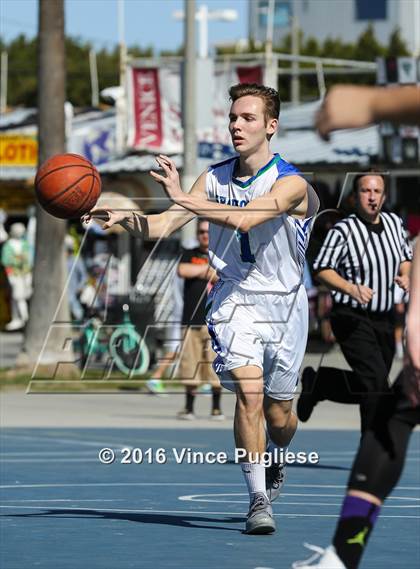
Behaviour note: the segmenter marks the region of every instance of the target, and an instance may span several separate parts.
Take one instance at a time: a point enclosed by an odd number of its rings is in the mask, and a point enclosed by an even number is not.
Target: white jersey
[[[222,281],[233,281],[242,289],[254,292],[262,292],[289,293],[297,289],[302,282],[305,255],[313,219],[319,207],[319,201],[313,188],[308,183],[308,217],[302,221],[284,213],[253,228],[247,233],[210,223],[209,248],[209,259]],[[298,169],[284,160],[276,153],[268,164],[261,168],[256,175],[244,182],[234,178],[233,173],[238,159],[235,157],[210,167],[206,179],[206,188],[207,198],[211,201],[232,206],[244,207],[252,200],[268,193],[277,179],[292,175],[299,175]]]

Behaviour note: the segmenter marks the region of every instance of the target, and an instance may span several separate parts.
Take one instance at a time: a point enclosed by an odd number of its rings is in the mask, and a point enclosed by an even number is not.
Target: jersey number
[[[250,247],[249,236],[247,232],[242,232],[238,230],[237,234],[240,244],[240,248],[241,252],[240,255],[243,262],[255,263],[255,258],[251,251]]]

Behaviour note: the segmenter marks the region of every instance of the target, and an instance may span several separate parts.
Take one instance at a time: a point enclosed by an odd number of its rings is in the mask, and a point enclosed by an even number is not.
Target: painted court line
[[[86,457],[58,458],[48,457],[41,457],[37,459],[35,458],[26,459],[22,458],[0,459],[2,463],[47,463],[49,460],[49,458],[55,463],[80,462],[94,462],[99,464],[99,460],[98,457],[94,457],[90,458]]]
[[[135,445],[125,443],[121,443],[121,440],[116,441],[112,439],[108,438],[104,441],[89,440],[83,439],[66,438],[51,436],[44,436],[24,435],[12,433],[3,433],[1,437],[4,438],[14,438],[20,440],[27,440],[43,442],[55,442],[61,444],[80,444],[86,446],[108,446],[110,445],[115,446],[115,450],[126,447],[131,448],[145,444],[149,445],[153,443],[163,447],[162,439],[139,438],[134,435],[130,435],[130,439],[135,437],[136,441]],[[208,448],[211,446],[205,443],[189,442],[183,441],[183,446],[195,448],[200,450]],[[178,441],[174,441],[172,442],[165,440],[166,448],[176,447],[178,445]]]
[[[243,496],[248,498],[248,494],[244,493],[219,493],[215,494],[209,494],[187,495],[178,497],[179,500],[184,501],[205,501],[214,502],[219,500],[213,499],[211,498],[226,497],[239,497]],[[281,492],[280,499],[283,497],[314,497],[343,498],[342,494],[307,493],[285,493]],[[420,498],[410,497],[402,497],[390,496],[387,500],[415,501],[420,502]],[[420,506],[419,503],[415,508]]]
[[[117,442],[109,439],[100,441],[95,441],[83,439],[56,438],[54,437],[38,437],[27,435],[3,434],[2,437],[7,438],[14,438],[20,440],[29,440],[43,442],[56,442],[60,444],[68,444],[70,445],[79,444],[83,446],[103,446],[112,445],[116,447],[123,447],[127,446],[119,441]]]
[[[61,456],[67,457],[71,453],[73,457],[76,454],[71,451],[67,450],[65,451],[24,451],[8,452],[4,452],[0,453],[0,457],[29,457],[33,456],[38,457],[51,457],[53,458]],[[91,450],[78,450],[76,455],[91,455]]]
[[[0,489],[31,488],[83,487],[99,487],[150,486],[185,486],[208,487],[243,487],[244,483],[233,483],[225,482],[221,483],[191,482],[117,482],[95,483],[48,483],[18,484],[0,485]],[[320,488],[343,489],[348,487],[345,485],[314,484],[307,484],[289,483],[286,487],[307,488]],[[407,491],[420,491],[420,486],[399,486],[394,490]]]
[[[1,462],[6,463],[33,463],[46,462],[49,458],[55,462],[94,462],[99,464],[99,460],[96,452],[91,458],[87,457],[69,457],[67,458],[63,457],[55,458],[53,455],[36,458],[4,458],[0,455]],[[343,459],[334,461],[334,466],[339,465],[347,465],[351,463]],[[165,463],[166,464],[178,464],[177,460],[171,457],[167,457]],[[412,457],[413,458],[407,457],[404,462],[420,462],[420,458]],[[134,447],[123,447],[119,448],[112,444],[114,448],[114,452],[120,451],[124,448],[136,448]],[[329,464],[324,463],[320,459],[320,463],[325,468]],[[134,462],[130,465],[137,466]],[[116,459],[115,464],[120,463]],[[100,450],[98,446],[98,451]]]
[[[81,499],[77,498],[67,499],[48,499],[41,498],[37,499],[14,499],[2,500],[3,503],[19,504],[32,503],[40,503],[41,508],[43,504],[50,503],[74,503],[97,502],[101,503],[110,502],[127,502],[128,500],[124,498],[118,499]],[[305,504],[301,502],[292,502],[281,499],[279,503],[283,506],[286,505],[301,506],[303,505],[333,507],[339,507],[342,503],[341,501],[325,503],[321,502],[312,502],[309,504]],[[240,500],[226,500],[221,499],[217,500],[189,500],[193,502],[220,503],[239,504],[248,504],[249,500],[248,499]],[[419,505],[391,505],[385,504],[385,508],[411,509],[419,508]],[[189,496],[182,496],[177,498],[182,501],[188,501]]]
[[[331,507],[335,507],[339,508],[342,504],[342,496],[341,499],[337,501],[333,502],[311,502],[307,504],[303,502],[296,502],[284,500],[280,500],[279,504],[283,505],[302,506],[310,507],[314,506]],[[249,499],[239,500],[222,500],[193,500],[193,502],[217,503],[240,504],[249,504]],[[390,505],[386,504],[382,506],[382,508],[405,509],[419,509],[420,506],[416,504],[412,505]]]
[[[186,486],[209,487],[244,486],[240,483],[234,483],[230,484],[224,483],[205,483],[183,482],[114,482],[107,483],[68,483],[38,484],[26,484],[4,485],[0,485],[0,489],[31,488],[43,488],[88,487],[121,487],[144,486]]]
[[[0,456],[18,456],[45,455],[52,456],[69,454],[71,451],[56,450],[42,451],[27,451],[10,451],[2,452]],[[340,451],[336,452],[330,451],[317,451],[320,457],[326,456],[331,457],[337,457],[341,456],[346,457],[354,457],[356,451]],[[84,440],[82,441],[77,440],[78,443],[93,445],[105,445],[113,444],[120,445],[120,442],[116,443],[112,441],[103,442],[89,441]],[[167,449],[173,448],[166,442],[164,447],[162,441],[144,440],[139,440],[137,447],[141,444],[156,442],[161,447]],[[184,444],[185,447],[190,447],[194,450],[197,449],[208,448],[209,445],[201,445],[191,444]],[[413,450],[408,454],[411,455],[420,454],[420,451]],[[63,439],[67,442],[76,443],[76,439]],[[131,449],[136,448],[132,445],[126,444],[128,445],[121,445]],[[90,452],[88,451],[78,450],[79,454]],[[51,439],[41,439],[44,441],[59,440],[57,439]],[[418,459],[420,457],[410,456],[414,459]],[[177,444],[175,442],[173,446],[177,448]],[[304,452],[314,452],[313,450]]]
[[[181,514],[200,518],[205,515],[239,516],[242,518],[246,517],[244,513],[233,512],[181,510],[155,510],[149,509],[145,510],[125,509],[115,509],[95,508],[95,512],[115,513],[150,514]],[[283,512],[278,514],[273,513],[274,516],[291,517],[291,518],[296,517],[337,518],[337,514],[318,514],[290,513]],[[0,508],[7,509],[22,509],[26,510],[30,509],[37,510],[41,510],[46,508],[31,506],[10,506],[0,505]],[[381,516],[381,518],[415,519],[420,519],[420,516],[404,515],[387,515],[386,514]],[[92,512],[92,508],[68,508],[66,515],[72,510],[76,512],[86,511],[87,512]],[[62,510],[62,508],[54,507],[48,507],[48,511]]]
[[[3,503],[25,503],[30,502],[28,503],[38,502],[47,503],[52,502],[56,503],[57,502],[73,502],[71,503],[78,502],[117,502],[125,500],[105,499],[46,499],[40,498],[42,499],[24,499],[2,500]]]

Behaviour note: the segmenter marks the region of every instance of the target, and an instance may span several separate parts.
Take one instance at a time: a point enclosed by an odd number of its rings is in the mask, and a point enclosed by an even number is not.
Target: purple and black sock
[[[357,569],[369,537],[375,523],[379,515],[380,507],[368,501],[358,497],[347,495],[343,503],[340,518],[336,530],[333,541],[337,554],[347,569]]]

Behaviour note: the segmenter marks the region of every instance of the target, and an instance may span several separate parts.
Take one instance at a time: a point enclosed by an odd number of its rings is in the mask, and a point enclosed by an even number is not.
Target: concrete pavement
[[[22,345],[23,339],[23,333],[19,332],[12,332],[8,333],[4,332],[0,332],[0,369],[3,368],[13,367],[15,363],[16,357],[20,350]]]
[[[184,405],[184,396],[182,392],[163,397],[134,392],[130,393],[124,392],[112,394],[89,393],[73,394],[25,394],[22,390],[0,391],[0,404],[1,426],[6,427],[128,427],[161,427],[178,429],[227,428],[231,427],[234,410],[234,396],[228,392],[223,392],[222,405],[227,420],[219,422],[210,421],[209,414],[211,401],[209,395],[201,394],[197,397],[196,408],[197,420],[189,422],[176,420],[176,414]],[[358,410],[355,406],[321,402],[317,406],[309,423],[300,425],[304,429],[359,429]],[[0,334],[0,367],[12,366],[16,355],[20,349],[22,334]],[[310,365],[316,368],[320,365],[348,368],[339,348],[336,347],[327,354],[307,354],[304,361],[305,366]],[[395,378],[401,367],[401,360],[395,360],[390,379]]]

